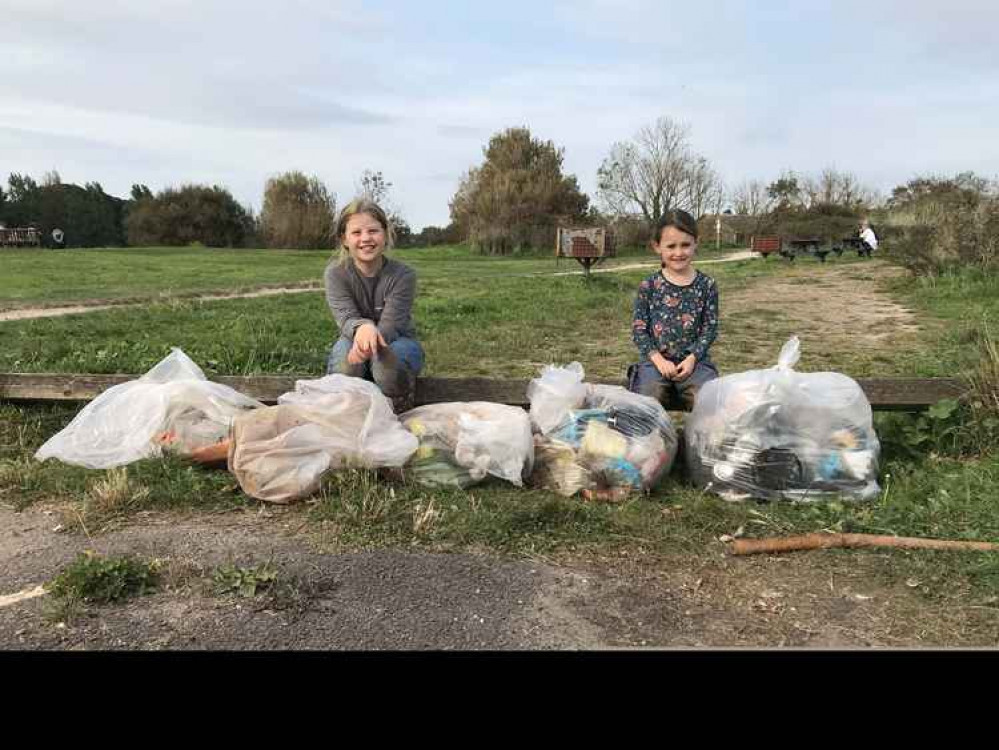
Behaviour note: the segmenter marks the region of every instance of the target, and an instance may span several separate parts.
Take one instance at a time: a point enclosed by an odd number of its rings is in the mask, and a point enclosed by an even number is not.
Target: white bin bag
[[[373,382],[337,374],[318,379],[296,381],[295,391],[279,396],[277,406],[267,407],[243,415],[234,422],[227,464],[245,493],[255,498],[271,502],[286,503],[313,493],[317,489],[324,474],[342,468],[401,467],[417,449],[418,441],[398,420],[389,401]]]
[[[491,474],[521,487],[533,468],[534,446],[529,415],[520,407],[484,402],[450,402],[421,406],[404,413],[400,418],[407,429],[419,438],[419,447],[407,465],[407,471],[421,483],[468,487]]]
[[[47,441],[34,455],[37,460],[55,458],[66,463],[97,469],[111,468],[146,458],[161,456],[165,447],[183,454],[218,442],[226,437],[234,418],[245,411],[260,408],[263,404],[224,385],[207,380],[202,370],[180,348],[172,348],[171,353],[139,379],[113,386],[86,405],[66,427]]]
[[[879,443],[874,430],[871,405],[855,380],[835,372],[799,373],[792,370],[799,357],[799,340],[793,336],[783,347],[776,367],[727,375],[702,385],[693,409],[685,423],[685,447],[688,468],[696,484],[729,500],[780,498],[807,501],[837,498],[870,499],[881,491],[877,483]]]

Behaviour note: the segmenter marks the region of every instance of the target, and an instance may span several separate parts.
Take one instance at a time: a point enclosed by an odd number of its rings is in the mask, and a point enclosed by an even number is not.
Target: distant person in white
[[[866,252],[869,257],[878,246],[878,240],[868,221],[863,219],[860,229],[860,238],[866,247]]]

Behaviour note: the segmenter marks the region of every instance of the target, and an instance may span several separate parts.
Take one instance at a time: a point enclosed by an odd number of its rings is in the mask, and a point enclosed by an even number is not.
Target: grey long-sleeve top
[[[366,323],[374,323],[388,344],[400,337],[415,338],[416,333],[411,314],[416,291],[416,274],[411,268],[394,259],[386,258],[384,264],[374,278],[364,278],[351,260],[346,265],[334,260],[327,267],[325,273],[326,298],[343,338],[352,340],[358,327]]]

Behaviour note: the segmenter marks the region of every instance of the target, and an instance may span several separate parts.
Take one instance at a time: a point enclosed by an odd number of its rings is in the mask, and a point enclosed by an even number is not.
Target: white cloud
[[[511,0],[501,6],[447,3],[353,3],[300,0],[282,3],[227,0],[158,0],[85,4],[69,0],[5,0],[5,27],[18,33],[4,42],[4,74],[0,79],[0,142],[5,170],[40,174],[55,167],[69,181],[99,180],[107,190],[124,196],[135,181],[158,187],[192,181],[226,184],[240,201],[258,206],[266,177],[292,168],[318,175],[345,200],[364,168],[382,170],[414,227],[448,222],[447,203],[465,169],[482,161],[482,148],[494,132],[519,124],[565,148],[565,167],[593,195],[596,169],[613,144],[664,114],[690,123],[693,145],[733,182],[747,176],[770,180],[784,167],[806,172],[831,164],[889,186],[924,171],[999,173],[986,124],[996,120],[995,47],[990,38],[999,16],[999,3],[953,0],[944,8],[931,1],[846,0],[833,6],[708,0],[694,4],[656,0],[588,0],[547,5]]]

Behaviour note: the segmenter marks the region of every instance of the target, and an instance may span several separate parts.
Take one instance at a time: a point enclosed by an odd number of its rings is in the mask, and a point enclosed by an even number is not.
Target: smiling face
[[[673,226],[669,226],[662,229],[659,242],[652,243],[654,249],[660,256],[664,269],[674,275],[683,277],[689,274],[692,268],[691,263],[697,248],[697,242],[695,237]]]
[[[357,213],[350,217],[347,221],[342,240],[351,257],[360,268],[373,268],[385,250],[387,233],[381,223],[373,215],[366,213]]]

